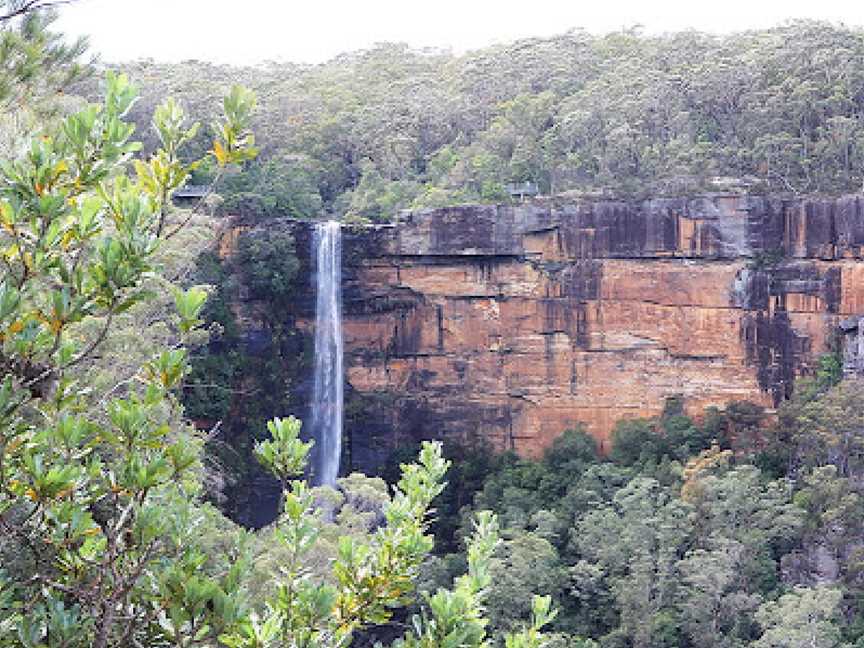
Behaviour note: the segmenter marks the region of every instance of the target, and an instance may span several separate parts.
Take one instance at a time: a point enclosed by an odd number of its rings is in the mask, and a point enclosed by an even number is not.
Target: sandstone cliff
[[[486,438],[496,446],[535,456],[563,431],[581,422],[606,448],[613,423],[620,418],[658,415],[668,397],[681,396],[690,414],[734,400],[749,400],[771,407],[789,394],[795,377],[812,369],[817,356],[832,347],[841,321],[864,310],[864,196],[823,199],[712,195],[695,198],[651,200],[637,203],[606,201],[540,201],[508,206],[465,206],[404,214],[399,225],[346,227],[344,239],[344,323],[349,416],[346,427],[351,465],[372,471],[386,450],[409,438]],[[242,228],[259,237],[286,228],[294,233],[299,254],[308,265],[309,226],[285,220],[246,226],[240,221],[222,240],[222,255],[230,257],[234,238]],[[300,270],[303,296],[292,304],[294,322],[303,329],[312,324],[309,265]],[[254,300],[234,308],[251,336],[257,326]]]

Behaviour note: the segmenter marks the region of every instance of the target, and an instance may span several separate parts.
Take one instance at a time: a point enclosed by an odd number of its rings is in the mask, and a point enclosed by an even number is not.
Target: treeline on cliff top
[[[341,56],[321,65],[270,64],[254,68],[233,68],[194,61],[173,65],[145,62],[122,66],[142,88],[143,99],[132,116],[144,126],[154,103],[170,92],[182,99],[196,117],[206,118],[219,88],[232,79],[249,84],[261,99],[255,126],[262,155],[225,183],[223,211],[315,217],[324,214],[377,220],[390,219],[399,209],[509,200],[508,183],[533,182],[543,195],[573,191],[632,196],[705,190],[717,176],[743,179],[753,190],[801,193],[859,191],[864,168],[864,30],[818,22],[794,22],[771,29],[716,36],[691,31],[652,37],[631,29],[598,37],[579,31],[490,47],[459,56],[389,44]],[[207,182],[208,169],[199,169],[194,181]]]

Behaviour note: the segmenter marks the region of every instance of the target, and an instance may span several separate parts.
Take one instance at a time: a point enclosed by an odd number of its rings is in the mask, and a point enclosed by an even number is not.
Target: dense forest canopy
[[[145,62],[122,66],[142,88],[143,100],[132,115],[143,126],[150,107],[168,92],[180,97],[196,117],[205,118],[219,87],[230,81],[244,81],[259,94],[261,107],[255,122],[262,155],[226,184],[224,210],[248,209],[312,218],[324,212],[356,218],[389,219],[400,209],[477,201],[507,201],[507,183],[531,181],[546,195],[573,191],[635,196],[717,188],[716,178],[734,178],[754,191],[843,193],[860,189],[864,173],[864,30],[818,22],[793,22],[776,28],[719,36],[690,31],[653,37],[631,30],[596,36],[576,30],[549,39],[529,39],[457,55],[389,43],[342,56],[322,65],[271,64],[243,69],[192,61],[174,65]],[[196,180],[207,181],[207,169],[202,169]]]

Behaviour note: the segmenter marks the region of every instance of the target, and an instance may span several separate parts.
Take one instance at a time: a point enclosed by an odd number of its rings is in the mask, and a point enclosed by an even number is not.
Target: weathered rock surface
[[[737,399],[773,406],[789,394],[795,377],[812,369],[819,354],[828,349],[842,320],[864,312],[864,196],[806,200],[712,194],[692,199],[661,199],[638,203],[603,201],[540,201],[511,206],[464,206],[405,214],[398,226],[346,227],[344,237],[344,328],[349,399],[347,429],[352,467],[373,470],[387,449],[405,440],[446,437],[487,439],[497,446],[536,456],[565,430],[581,423],[606,447],[616,419],[660,414],[667,398],[680,395],[691,414]],[[267,225],[294,229],[299,254],[308,259],[309,227],[287,222]],[[310,327],[312,302],[311,294],[294,304],[298,325]],[[230,254],[230,234],[223,241],[223,254]],[[268,230],[261,224],[252,229],[266,237]],[[308,267],[304,290],[312,290]]]

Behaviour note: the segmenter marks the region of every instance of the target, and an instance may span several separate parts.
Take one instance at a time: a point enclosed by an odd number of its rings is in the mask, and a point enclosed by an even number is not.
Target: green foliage
[[[183,389],[183,405],[188,416],[193,419],[216,421],[224,418],[230,410],[234,383],[244,360],[238,350],[230,347],[230,343],[238,338],[239,332],[235,319],[226,299],[230,278],[217,254],[207,249],[196,257],[194,279],[212,287],[200,315],[211,331],[209,345],[190,349],[190,370]]]
[[[258,527],[269,522],[276,513],[277,502],[260,503],[252,485],[272,485],[272,490],[278,492],[277,484],[255,461],[254,446],[264,436],[267,420],[304,407],[302,393],[297,388],[311,365],[311,337],[294,325],[290,305],[298,290],[300,261],[294,253],[294,239],[290,232],[262,226],[243,233],[237,239],[237,254],[221,259],[215,249],[209,249],[199,256],[187,282],[208,286],[209,297],[201,315],[211,335],[190,349],[191,372],[184,382],[183,403],[186,413],[200,425],[215,428],[207,445],[207,457],[213,476],[209,496],[231,518],[247,526]],[[240,332],[232,305],[249,298],[255,299],[261,327],[252,334]],[[241,295],[241,287],[252,289]]]
[[[862,496],[855,429],[861,429],[856,414],[862,386],[850,379],[787,410],[777,425],[767,422],[762,408],[750,403],[729,403],[724,411],[708,410],[698,423],[683,414],[683,402],[672,398],[658,419],[621,421],[616,429],[623,446],[606,457],[598,456],[594,443],[581,429],[563,434],[538,462],[504,454],[491,466],[475,495],[473,508],[493,510],[502,522],[502,541],[491,562],[492,578],[486,596],[489,635],[498,641],[531,614],[525,603],[534,593],[549,595],[557,611],[548,645],[659,646],[710,646],[777,645],[804,640],[853,643],[860,637],[861,573]],[[797,461],[783,463],[777,472],[762,471],[750,462],[764,460],[775,443]],[[460,555],[440,556],[427,576],[437,582],[461,568]],[[813,623],[806,630],[799,621],[808,613]],[[826,587],[811,588],[818,578],[827,580]],[[470,516],[471,506],[461,510],[462,521]],[[779,612],[781,603],[788,606],[788,619]]]
[[[54,12],[47,10],[33,10],[23,13],[17,18],[0,22],[0,107],[4,111],[11,111],[27,105],[42,113],[54,107],[48,99],[51,94],[62,90],[86,74],[86,65],[80,61],[87,48],[87,39],[79,39],[69,44],[61,35],[49,31],[57,16]],[[0,15],[6,15],[22,8],[20,0],[1,0],[0,5]]]
[[[818,366],[816,372],[816,384],[821,392],[840,383],[843,377],[843,370],[842,359],[838,353],[828,353],[821,355],[818,359]]]
[[[293,235],[276,231],[264,238],[258,233],[241,235],[237,246],[238,264],[242,269],[246,283],[252,296],[259,299],[284,303],[292,298],[300,263],[296,256]]]
[[[843,364],[841,355],[838,348],[831,352],[822,354],[817,359],[815,370],[812,375],[797,381],[795,386],[796,388],[793,397],[792,409],[799,405],[809,402],[817,398],[833,387],[839,384],[843,377]],[[835,339],[834,346],[839,346]]]
[[[137,181],[128,178],[131,157],[141,146],[131,138],[135,127],[123,120],[136,96],[125,76],[108,73],[104,104],[87,106],[35,140],[21,158],[0,163],[0,242],[5,267],[2,279],[3,416],[0,425],[0,525],[4,530],[3,555],[25,554],[18,562],[19,578],[4,583],[2,625],[17,632],[18,642],[3,645],[102,646],[168,640],[178,645],[216,635],[242,616],[237,567],[213,578],[206,573],[209,558],[192,538],[202,515],[194,506],[200,475],[200,441],[186,426],[173,427],[174,395],[187,369],[183,342],[196,328],[205,295],[198,289],[175,293],[175,347],[160,351],[137,369],[134,382],[118,393],[106,393],[95,408],[87,398],[86,385],[77,384],[77,367],[91,361],[115,319],[151,297],[144,284],[155,270],[154,262],[168,214],[165,208],[176,179],[187,172],[175,154],[189,131],[181,127],[185,117],[176,104],[166,103],[155,120],[165,145],[138,166]],[[237,142],[226,147],[229,160],[246,154]],[[227,134],[239,126],[230,114],[222,123]],[[85,334],[93,322],[99,323],[95,334]]]
[[[785,594],[776,602],[769,602],[760,607],[756,616],[764,631],[759,640],[753,643],[754,648],[833,648],[841,645],[839,628],[836,622],[839,612],[838,608],[842,595],[839,590],[823,586],[815,588],[796,588],[792,592]]]
[[[443,443],[443,452],[450,465],[447,474],[447,487],[436,500],[436,515],[431,527],[436,539],[436,551],[440,553],[456,552],[460,549],[462,525],[464,521],[461,517],[462,511],[471,505],[478,490],[483,487],[485,481],[489,475],[498,469],[499,464],[508,459],[498,456],[486,443],[468,444],[448,442]],[[382,477],[390,482],[397,481],[400,470],[400,464],[417,454],[419,447],[412,444],[407,444],[395,450],[381,472]]]
[[[175,307],[181,319],[180,328],[183,333],[188,332],[203,323],[199,316],[207,299],[207,292],[199,288],[192,288],[186,291],[177,290],[174,295]]]
[[[499,541],[497,520],[489,511],[478,513],[473,534],[468,543],[467,550],[468,572],[456,579],[452,589],[439,588],[433,595],[426,595],[422,614],[414,616],[412,620],[413,632],[408,632],[402,640],[397,641],[394,645],[400,648],[435,648],[442,646],[482,647],[488,645],[486,630],[487,622],[483,617],[483,602],[494,578],[493,556]],[[531,621],[520,630],[503,636],[506,648],[539,648],[546,643],[541,630],[554,619],[557,613],[551,607],[551,596],[534,596],[531,605]]]
[[[411,206],[419,190],[418,184],[410,180],[391,180],[384,177],[371,161],[361,167],[361,178],[356,188],[342,196],[340,203],[346,205],[344,212],[347,220],[371,220],[376,221],[388,220],[399,211]]]
[[[498,45],[457,56],[387,44],[344,55],[319,66],[275,65],[253,70],[197,63],[174,65],[140,63],[135,71],[155,98],[176,87],[203,120],[214,88],[232,79],[250,84],[262,98],[256,121],[263,161],[245,169],[227,196],[226,214],[247,207],[268,216],[278,213],[307,218],[320,211],[359,218],[390,220],[403,208],[435,207],[468,202],[508,202],[507,183],[533,181],[543,194],[603,192],[638,196],[711,190],[732,185],[758,191],[843,193],[860,189],[864,170],[860,57],[864,51],[862,29],[811,21],[796,21],[773,28],[717,36],[693,32],[649,36],[633,29],[595,36],[580,31]]]
[[[532,601],[532,611],[530,623],[521,632],[505,635],[505,648],[540,648],[547,643],[541,633],[542,629],[553,621],[557,615],[557,611],[551,608],[551,596],[535,596]]]
[[[864,530],[864,497],[849,478],[838,476],[838,469],[835,465],[820,466],[803,477],[801,487],[795,495],[794,501],[804,512],[805,547],[811,552],[828,552],[835,566],[837,579],[845,585],[847,592],[858,594],[860,587],[857,582],[862,565],[860,553],[854,548],[856,540]]]
[[[717,432],[709,425],[698,425],[673,404],[667,403],[666,412],[658,419],[625,419],[617,422],[612,432],[612,447],[609,453],[610,459],[619,464],[630,467],[638,466],[643,469],[649,465],[657,467],[670,460],[684,461],[688,458],[709,447]]]
[[[614,597],[620,612],[621,630],[638,646],[647,646],[658,640],[661,620],[672,606],[677,582],[677,561],[686,541],[690,526],[686,505],[672,497],[657,481],[638,477],[616,493],[610,505],[586,514],[578,523],[574,536],[584,560],[598,568]]]
[[[173,291],[159,277],[169,245],[193,217],[171,208],[170,193],[196,175],[227,182],[226,208],[307,217],[329,208],[362,219],[386,220],[402,207],[452,204],[465,200],[507,200],[506,183],[533,180],[546,192],[604,187],[639,193],[695,172],[694,187],[714,173],[758,176],[768,188],[845,191],[861,182],[859,31],[798,22],[773,30],[710,39],[697,33],[650,38],[627,32],[597,38],[575,33],[452,57],[420,55],[389,45],[313,68],[261,71],[263,117],[253,117],[254,96],[233,88],[207,142],[204,131],[186,123],[184,104],[168,100],[145,116],[126,77],[110,74],[105,100],[50,126],[16,159],[0,163],[0,361],[4,370],[0,392],[0,646],[348,646],[361,630],[404,620],[395,609],[415,603],[415,581],[430,558],[433,500],[445,552],[467,537],[466,554],[432,561],[442,581],[418,602],[399,646],[667,646],[837,646],[861,636],[861,384],[840,380],[838,357],[821,358],[814,379],[771,425],[758,405],[735,402],[694,422],[675,398],[656,419],[621,421],[606,459],[582,428],[563,434],[538,462],[423,444],[418,463],[404,464],[392,496],[381,481],[351,475],[333,489],[311,489],[301,480],[310,446],[293,417],[264,421],[274,407],[284,408],[291,373],[305,354],[289,323],[267,313],[268,357],[249,358],[228,305],[238,284],[230,261],[202,255],[196,287]],[[282,515],[271,528],[249,537],[201,502],[203,438],[181,422],[180,390],[190,413],[205,419],[241,418],[249,428],[237,437],[282,484]],[[240,238],[239,251],[255,299],[288,303],[299,266],[289,236]],[[48,58],[34,57],[35,67],[4,67],[10,52],[51,45],[34,22],[1,34],[13,46],[0,54],[0,98],[34,96],[52,84]],[[144,321],[161,326],[160,343],[120,354],[132,373],[100,372],[119,322],[132,328]],[[214,118],[194,97],[210,96],[205,83],[194,83],[186,95],[202,118]],[[132,117],[153,127],[145,148],[133,140]],[[251,126],[257,118],[266,159],[259,163]],[[58,50],[56,72],[71,71]],[[158,301],[170,314],[143,310]],[[442,497],[445,472],[455,488]],[[238,452],[236,469],[252,470]],[[19,85],[3,96],[6,78]],[[197,370],[189,374],[189,345]]]
[[[280,216],[302,219],[314,218],[322,211],[323,203],[317,184],[317,173],[312,161],[298,155],[287,159],[272,159],[247,165],[242,171],[228,176],[219,189],[224,201],[218,210],[224,214],[248,214],[265,218]]]
[[[263,619],[253,615],[235,631],[221,635],[220,641],[234,648],[279,645],[348,645],[354,632],[365,625],[386,623],[392,615],[392,608],[407,603],[420,565],[432,548],[431,538],[426,533],[428,508],[443,488],[442,479],[448,467],[437,444],[427,443],[421,449],[419,463],[403,465],[403,473],[392,499],[383,510],[386,522],[367,542],[359,542],[348,536],[340,538],[337,557],[332,566],[333,584],[317,582],[304,560],[313,547],[320,531],[313,514],[313,498],[305,482],[287,478],[303,470],[309,446],[299,440],[299,426],[296,421],[274,421],[271,429],[273,440],[259,447],[258,455],[276,470],[285,485],[284,514],[279,523],[277,538],[285,546],[287,559],[282,566],[282,579]]]
[[[829,464],[837,466],[839,476],[859,475],[864,469],[860,460],[863,441],[860,432],[864,423],[864,411],[860,397],[862,389],[861,380],[850,379],[840,383],[817,398],[792,407],[796,415],[792,432],[797,451],[795,459],[798,466],[809,467]]]
[[[275,419],[266,424],[272,439],[258,443],[255,448],[255,453],[258,459],[269,471],[273,473],[286,485],[291,478],[302,475],[313,442],[302,442],[299,438],[301,422],[293,417],[286,419]]]
[[[250,129],[251,125],[251,118],[256,106],[257,98],[252,91],[239,85],[234,85],[224,100],[223,104],[225,119],[214,122],[211,128],[216,134],[213,144],[212,153],[219,167],[224,167],[230,164],[236,164],[252,160],[258,155],[258,149],[254,148],[255,138]],[[185,137],[190,140],[195,134],[190,131]]]
[[[643,419],[621,420],[616,423],[612,435],[612,448],[609,455],[612,460],[625,466],[632,466],[638,463],[658,459],[663,453],[663,442],[651,421]]]
[[[577,474],[581,472],[588,466],[600,460],[596,441],[583,428],[572,430],[567,430],[555,439],[550,447],[544,452],[543,462],[554,474]]]
[[[430,648],[443,645],[466,646],[482,646],[485,642],[487,620],[482,617],[482,597],[491,582],[489,568],[491,559],[499,540],[497,520],[487,512],[479,515],[475,524],[475,531],[467,547],[468,572],[456,579],[452,590],[438,589],[436,593],[425,598],[428,611],[413,618],[413,633],[408,633],[402,641],[396,642],[396,646]]]
[[[511,537],[503,541],[492,559],[489,570],[494,585],[487,594],[487,608],[491,631],[498,637],[517,630],[524,621],[532,616],[532,599],[536,596],[543,595],[560,599],[568,579],[566,570],[561,563],[556,548],[543,534],[542,524],[533,532],[508,531]]]
[[[692,549],[678,564],[681,581],[678,597],[682,628],[695,646],[724,646],[748,640],[753,634],[753,612],[761,601],[761,597],[749,588],[738,567],[738,562],[743,558],[744,548],[736,542],[718,542],[710,549]]]

